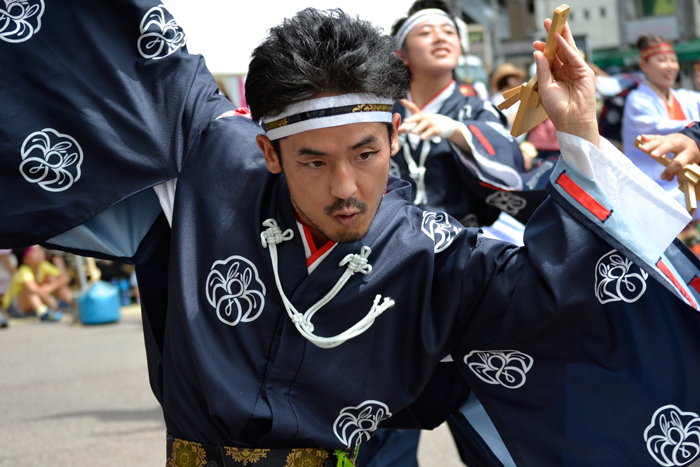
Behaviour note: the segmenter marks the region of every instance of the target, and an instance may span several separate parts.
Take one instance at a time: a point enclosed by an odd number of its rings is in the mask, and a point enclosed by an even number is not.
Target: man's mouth
[[[333,215],[337,222],[345,227],[350,227],[355,223],[358,218],[360,213],[356,211],[349,211],[345,212],[339,213]]]

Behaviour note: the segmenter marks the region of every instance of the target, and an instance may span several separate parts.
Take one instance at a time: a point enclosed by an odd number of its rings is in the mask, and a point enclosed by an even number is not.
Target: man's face
[[[397,134],[400,116],[394,113],[392,124],[393,135],[390,141],[386,125],[382,123],[357,123],[308,131],[289,136],[280,140],[282,164],[266,136],[258,135],[258,144],[263,151],[268,169],[275,174],[283,170],[290,192],[290,196],[296,212],[301,221],[311,229],[315,241],[329,239],[339,242],[352,242],[361,239],[367,231],[376,213],[386,189],[390,157],[398,152],[398,138]]]

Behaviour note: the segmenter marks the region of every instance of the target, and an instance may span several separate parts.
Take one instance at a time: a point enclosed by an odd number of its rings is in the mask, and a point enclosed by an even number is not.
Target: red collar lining
[[[457,82],[453,79],[452,81],[439,92],[434,96],[425,104],[419,109],[422,111],[430,104],[435,100],[446,90],[452,85]],[[413,103],[412,95],[411,93],[411,100]],[[410,95],[410,90],[409,93]]]
[[[310,255],[307,259],[307,268],[314,264],[317,260],[330,250],[330,249],[337,243],[331,240],[327,241],[321,248],[317,248],[309,227],[302,223],[295,212],[295,218],[302,226],[306,243],[309,249]]]

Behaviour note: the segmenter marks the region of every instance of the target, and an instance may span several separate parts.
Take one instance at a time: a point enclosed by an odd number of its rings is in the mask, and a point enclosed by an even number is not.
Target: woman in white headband
[[[410,9],[406,18],[399,19],[392,28],[398,54],[410,72],[411,80],[409,96],[394,110],[402,115],[404,123],[399,131],[403,135],[400,153],[392,159],[392,174],[413,183],[415,204],[429,211],[444,211],[468,226],[488,227],[495,222],[503,211],[516,218],[520,223],[505,215],[490,232],[500,238],[518,243],[522,241],[522,225],[544,197],[543,191],[520,193],[524,188],[521,175],[525,170],[522,153],[507,132],[505,117],[490,103],[477,98],[472,87],[455,81],[454,72],[462,51],[457,21],[448,3],[442,0],[417,0]]]

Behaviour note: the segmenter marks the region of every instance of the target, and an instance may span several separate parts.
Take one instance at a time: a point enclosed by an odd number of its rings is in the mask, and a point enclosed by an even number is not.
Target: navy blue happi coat
[[[188,441],[242,447],[319,447],[345,449],[368,440],[380,422],[409,427],[433,426],[462,405],[471,387],[485,417],[464,418],[501,463],[522,466],[686,466],[700,459],[700,341],[698,261],[673,237],[689,218],[605,141],[600,150],[572,135],[559,135],[563,155],[551,177],[550,196],[532,216],[521,248],[488,239],[442,212],[423,211],[411,205],[411,185],[391,177],[383,202],[366,236],[358,242],[338,244],[309,272],[302,232],[297,224],[284,177],[268,173],[254,137],[262,131],[254,122],[233,113],[200,58],[186,53],[184,33],[164,7],[151,1],[73,2],[30,0],[6,3],[0,21],[0,246],[11,247],[39,242],[68,250],[136,263],[143,299],[144,327],[152,388],[162,405],[169,434]],[[324,341],[353,327],[365,322],[365,331],[337,346],[325,346]],[[439,376],[439,362],[451,355],[460,378]],[[346,281],[313,316],[308,312],[340,281]],[[172,206],[169,223],[160,206]]]

